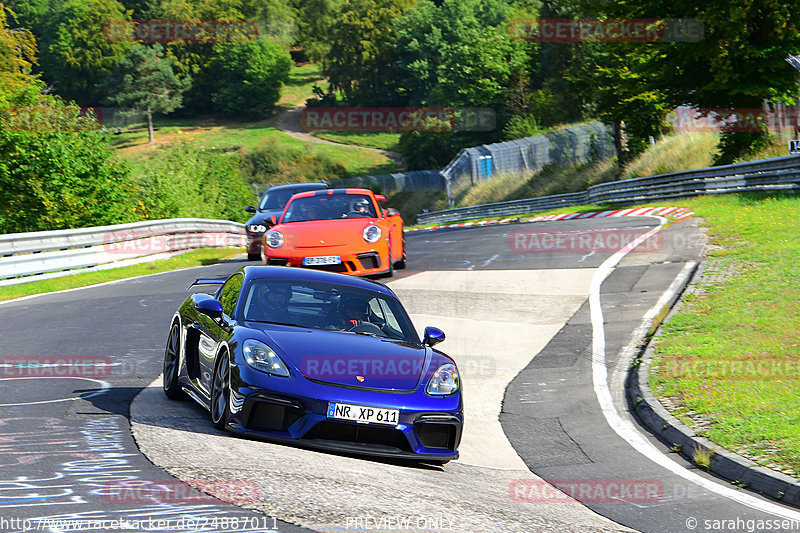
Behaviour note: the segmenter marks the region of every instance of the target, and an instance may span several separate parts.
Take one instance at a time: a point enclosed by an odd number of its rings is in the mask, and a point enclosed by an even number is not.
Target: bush
[[[138,219],[129,179],[129,168],[116,160],[93,119],[79,116],[80,108],[65,105],[55,98],[44,98],[37,103],[12,110],[6,109],[0,117],[0,232],[6,233],[63,229],[129,222]]]
[[[448,164],[457,154],[463,148],[473,147],[498,141],[497,132],[491,131],[486,132],[482,131],[410,131],[402,134],[398,143],[398,151],[404,156],[408,170],[425,170],[442,168]]]
[[[249,217],[242,208],[255,202],[254,192],[243,179],[238,167],[238,161],[235,154],[222,154],[212,150],[202,150],[188,144],[183,143],[168,149],[165,155],[149,160],[141,174],[135,180],[139,188],[138,195],[141,208],[146,219],[174,218],[200,218],[223,219],[244,222]]]
[[[503,130],[503,136],[506,141],[511,140],[520,139],[537,135],[543,132],[535,116],[531,115],[524,116],[520,115],[516,115],[510,118]]]
[[[274,184],[332,180],[346,177],[348,173],[346,168],[340,163],[323,154],[312,154],[307,144],[302,148],[292,148],[280,145],[274,142],[269,142],[247,152],[241,156],[241,169],[247,180],[252,183],[269,183]]]

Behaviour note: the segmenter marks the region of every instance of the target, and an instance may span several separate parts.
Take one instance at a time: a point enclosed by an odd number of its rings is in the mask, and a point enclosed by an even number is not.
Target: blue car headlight
[[[244,342],[242,350],[246,361],[248,365],[257,370],[281,377],[288,377],[290,374],[288,369],[281,359],[272,349],[262,342],[253,339],[249,339]]]
[[[449,363],[440,366],[432,376],[426,388],[427,393],[433,395],[447,395],[458,391],[460,386],[460,380],[458,371],[455,365]]]

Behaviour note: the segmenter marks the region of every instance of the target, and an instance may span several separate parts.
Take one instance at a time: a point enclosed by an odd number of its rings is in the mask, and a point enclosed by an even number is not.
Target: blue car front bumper
[[[445,461],[457,459],[463,424],[463,408],[460,394],[456,393],[445,397],[431,397],[422,390],[393,392],[357,389],[313,382],[300,378],[290,379],[270,378],[270,389],[243,384],[232,390],[230,430],[251,437],[279,441],[290,441],[295,444],[344,452],[414,460]],[[397,426],[385,424],[368,424],[329,418],[328,413],[329,402],[342,402],[355,405],[400,410]],[[297,394],[297,381],[305,381],[302,394]]]

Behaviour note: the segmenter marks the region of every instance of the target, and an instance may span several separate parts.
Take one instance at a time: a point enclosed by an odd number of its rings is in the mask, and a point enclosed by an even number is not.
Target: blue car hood
[[[254,224],[264,224],[271,225],[270,217],[274,215],[279,219],[284,209],[280,209],[278,210],[273,210],[259,211],[251,216],[251,218],[247,221],[247,225]]]
[[[259,324],[260,328],[272,341],[272,347],[277,349],[280,355],[288,359],[286,363],[294,367],[294,371],[311,380],[337,385],[369,389],[404,391],[414,390],[430,363],[426,358],[426,349],[421,345],[400,341],[345,332],[309,329]]]

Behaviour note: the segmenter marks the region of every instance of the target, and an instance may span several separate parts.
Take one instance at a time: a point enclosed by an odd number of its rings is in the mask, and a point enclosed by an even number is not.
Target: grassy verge
[[[488,203],[583,191],[591,185],[615,180],[615,159],[604,160],[571,166],[549,165],[529,177],[512,174],[497,176],[492,179],[479,181],[474,185],[466,187],[455,186],[452,193],[458,207],[480,205]]]
[[[134,171],[141,170],[143,159],[158,157],[164,148],[180,142],[187,142],[199,148],[215,149],[223,151],[248,151],[267,144],[275,144],[283,148],[303,150],[308,154],[325,156],[330,160],[340,164],[346,168],[349,175],[380,174],[390,173],[396,171],[396,166],[390,159],[375,152],[344,146],[325,144],[314,144],[286,135],[268,121],[252,122],[235,122],[208,118],[202,119],[170,120],[170,125],[162,125],[161,120],[156,121],[159,127],[154,144],[147,144],[147,131],[139,131],[124,134],[114,139],[119,155],[133,167]]]
[[[671,412],[701,435],[726,448],[743,454],[760,464],[800,477],[800,345],[800,249],[796,244],[800,238],[800,196],[727,195],[699,198],[680,202],[705,220],[713,245],[704,277],[696,292],[686,296],[682,309],[665,325],[656,345],[655,363],[649,380],[653,390]]]
[[[627,165],[623,173],[622,179],[650,176],[712,166],[717,152],[717,147],[720,137],[717,132],[688,132],[690,133],[671,134],[659,139],[655,146],[651,147]]]
[[[310,133],[314,136],[322,139],[340,143],[380,149],[393,151],[397,151],[401,133],[381,132],[356,132],[334,131],[316,131]]]
[[[653,206],[675,205],[691,209],[707,228],[711,245],[704,277],[694,292],[685,296],[683,307],[664,327],[657,341],[650,383],[655,393],[670,411],[699,434],[724,447],[748,457],[758,463],[796,477],[800,476],[800,349],[800,251],[796,244],[800,239],[800,197],[788,195],[742,194],[709,196],[649,204]],[[609,206],[595,205],[569,207],[513,217],[524,220],[528,216],[603,210]]]
[[[130,165],[136,174],[142,170],[146,159],[161,157],[167,147],[180,143],[188,143],[199,148],[227,151],[248,152],[267,145],[275,145],[280,150],[302,150],[309,157],[320,156],[343,166],[351,176],[370,174],[384,174],[396,171],[396,165],[386,157],[374,152],[353,147],[310,143],[291,137],[278,130],[275,124],[277,114],[303,102],[313,95],[312,88],[316,84],[325,90],[326,86],[319,64],[308,63],[293,67],[289,80],[282,92],[281,98],[271,116],[259,121],[243,121],[217,116],[194,118],[154,117],[155,143],[149,144],[146,124],[138,124],[133,127],[123,129],[123,134],[110,136],[111,145],[117,149],[118,155]],[[383,133],[354,135],[350,142],[334,139],[347,144],[371,147],[384,147],[376,145],[391,145],[393,141]],[[310,175],[311,182],[316,179]]]
[[[106,270],[81,273],[79,269],[72,275],[15,285],[0,287],[0,301],[12,299],[35,294],[52,292],[156,273],[214,264],[226,259],[242,254],[243,250],[239,248],[203,248],[166,259],[152,262]]]
[[[283,106],[288,107],[299,104],[304,104],[307,99],[313,96],[313,86],[318,85],[324,92],[327,88],[328,84],[325,80],[322,71],[321,65],[313,63],[306,63],[301,65],[295,65],[291,71],[289,80],[282,90],[281,97],[278,103],[279,107]]]

